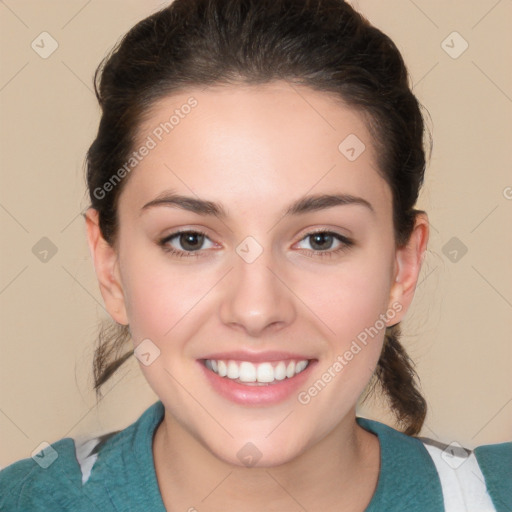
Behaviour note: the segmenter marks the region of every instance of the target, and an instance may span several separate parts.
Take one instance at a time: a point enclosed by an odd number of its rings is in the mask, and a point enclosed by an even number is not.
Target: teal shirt
[[[0,510],[4,512],[71,511],[75,512],[110,511],[123,512],[140,511],[165,512],[156,477],[152,451],[153,433],[165,414],[162,402],[158,401],[147,409],[136,421],[123,430],[105,435],[93,440],[94,450],[78,456],[75,441],[68,437],[54,443],[34,457],[18,461],[0,471]],[[376,490],[365,512],[440,512],[444,511],[442,488],[436,467],[421,440],[404,434],[382,423],[357,416],[356,420],[360,426],[378,436],[381,449],[381,467]],[[474,451],[495,509],[499,512],[512,512],[512,442],[477,447]],[[201,503],[189,505],[201,511]]]

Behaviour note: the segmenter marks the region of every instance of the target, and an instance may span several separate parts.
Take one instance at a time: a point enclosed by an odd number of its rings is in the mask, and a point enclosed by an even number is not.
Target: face
[[[362,116],[325,93],[277,82],[263,86],[226,86],[203,90],[195,89],[165,98],[152,109],[141,127],[136,149],[145,144],[149,149],[133,169],[119,199],[119,229],[110,285],[101,288],[108,308],[115,320],[129,324],[135,346],[144,354],[139,367],[166,408],[166,417],[218,458],[241,466],[250,441],[260,453],[259,466],[277,465],[293,459],[332,432],[354,421],[355,405],[373,373],[381,351],[386,326],[400,321],[412,297],[404,293],[404,281],[416,278],[418,269],[396,248],[393,234],[391,189],[377,171],[375,149]],[[191,198],[180,203],[176,196]]]

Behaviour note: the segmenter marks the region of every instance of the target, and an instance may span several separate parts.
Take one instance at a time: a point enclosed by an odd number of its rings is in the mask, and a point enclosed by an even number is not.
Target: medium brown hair
[[[158,100],[191,87],[225,84],[260,84],[283,80],[335,95],[364,116],[377,150],[378,170],[392,190],[393,221],[396,245],[402,247],[409,239],[419,210],[414,209],[424,177],[425,157],[423,138],[426,132],[419,104],[410,87],[408,73],[400,52],[390,38],[372,25],[343,0],[176,0],[168,6],[137,23],[112,50],[97,68],[94,79],[95,90],[102,112],[98,133],[87,154],[87,181],[91,204],[99,213],[99,224],[103,236],[111,245],[115,244],[118,227],[117,204],[128,176],[106,193],[96,194],[128,160],[144,116]],[[426,414],[426,403],[417,386],[413,364],[400,343],[400,327],[396,325],[386,329],[385,340],[377,368],[367,389],[366,399],[379,382],[402,429],[406,434],[415,435],[421,430]],[[93,364],[95,387],[98,398],[102,384],[134,353],[124,349],[130,341],[129,327],[112,324],[101,330]]]

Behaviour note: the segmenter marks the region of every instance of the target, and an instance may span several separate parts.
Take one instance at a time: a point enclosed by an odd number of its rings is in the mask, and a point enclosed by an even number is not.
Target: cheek
[[[321,279],[314,295],[310,293],[309,298],[305,299],[306,303],[314,304],[314,309],[321,321],[316,325],[327,325],[324,330],[328,345],[327,351],[318,369],[319,378],[312,383],[309,388],[303,389],[297,400],[312,417],[318,416],[323,418],[326,430],[331,428],[357,401],[373,374],[381,353],[385,332],[385,324],[380,315],[388,313],[388,305],[390,282],[389,265],[390,259],[384,253],[380,258],[373,255],[363,258]]]
[[[302,291],[297,292],[311,308],[321,321],[329,328],[327,334],[330,339],[335,339],[341,344],[347,343],[365,329],[374,326],[380,314],[385,313],[388,306],[390,287],[389,260],[384,253],[381,259],[369,253],[340,265],[336,271],[334,266],[324,275],[317,275],[314,280],[315,286],[311,287],[311,280],[302,284]],[[382,327],[380,321],[377,327]]]
[[[200,324],[197,320],[202,311],[200,298],[204,296],[207,290],[204,273],[199,278],[199,273],[188,270],[184,272],[183,267],[165,262],[165,258],[157,257],[147,254],[141,259],[132,254],[124,263],[124,273],[130,278],[124,283],[125,297],[131,334],[135,346],[145,339],[151,340],[158,348],[160,356],[147,366],[140,364],[140,368],[150,386],[159,397],[168,395],[173,397],[173,408],[188,410],[186,399],[181,392],[179,384],[170,376],[193,371],[194,360],[187,357],[188,340],[193,337]],[[140,264],[141,260],[147,263]]]
[[[167,262],[164,256],[155,255],[150,250],[144,254],[139,255],[133,253],[124,259],[122,269],[126,305],[129,323],[133,338],[136,342],[145,338],[157,340],[162,340],[167,336],[173,336],[175,328],[186,318],[191,320],[196,305],[207,290],[204,273],[191,270],[193,266],[186,267]]]

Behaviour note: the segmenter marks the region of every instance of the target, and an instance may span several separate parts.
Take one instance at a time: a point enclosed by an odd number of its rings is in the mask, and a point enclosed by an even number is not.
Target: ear
[[[394,325],[402,320],[406,313],[413,299],[419,275],[426,251],[429,235],[429,227],[428,216],[424,211],[416,215],[415,224],[414,228],[408,241],[405,246],[397,249],[395,254],[394,279],[390,292],[389,307],[393,304],[399,303],[402,307],[393,318],[388,321],[388,326]]]
[[[99,225],[99,212],[93,208],[89,208],[85,214],[87,238],[90,251],[93,261],[101,292],[107,311],[116,322],[120,324],[128,325],[124,296],[118,265],[118,257],[115,250],[103,237]]]

